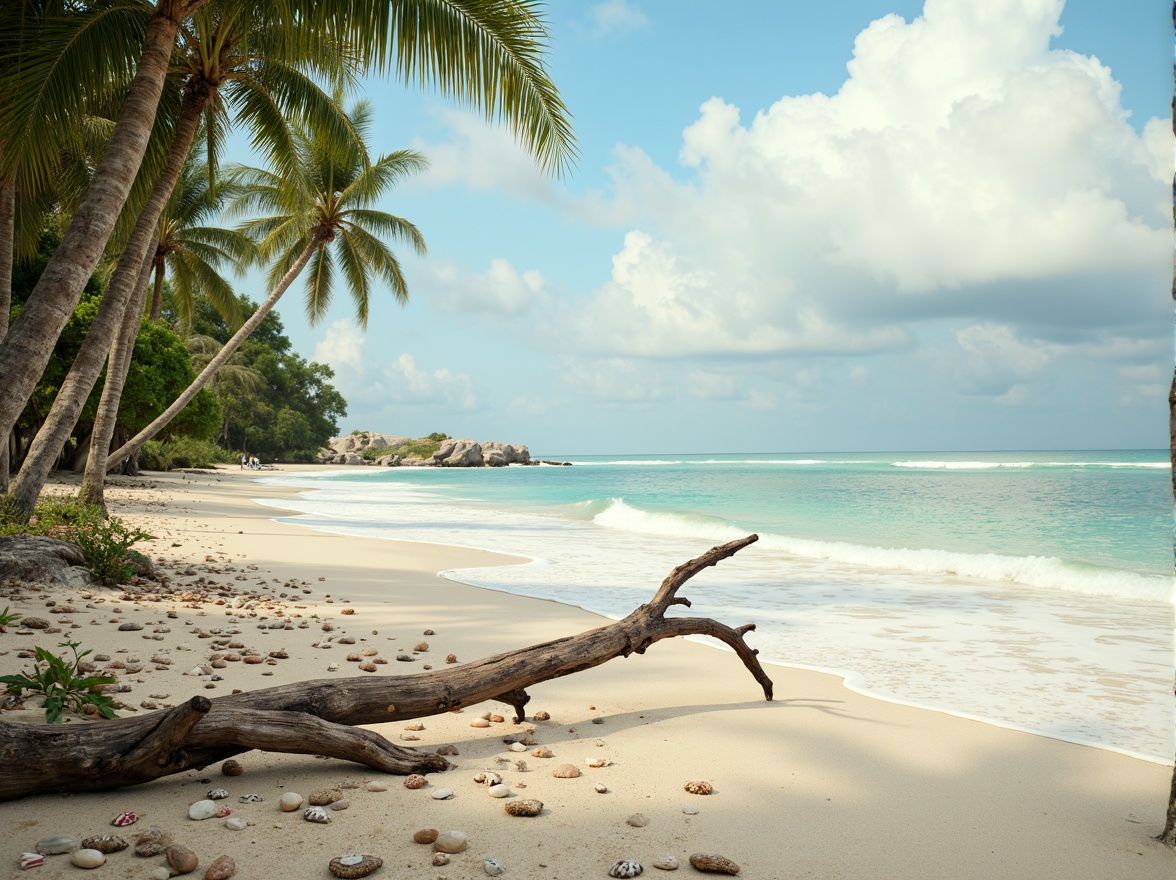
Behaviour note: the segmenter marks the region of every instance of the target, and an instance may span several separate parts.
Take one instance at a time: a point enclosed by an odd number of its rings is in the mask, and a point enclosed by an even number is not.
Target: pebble
[[[602,782],[598,782],[593,785],[595,791],[600,794],[607,793],[608,789],[607,785]]]
[[[454,796],[454,792],[450,789],[446,788],[439,788],[431,793],[431,798],[438,800],[446,800],[451,798]]]
[[[667,854],[651,862],[654,868],[668,871],[677,870],[679,866],[679,862],[675,855]]]
[[[639,876],[643,871],[642,865],[634,859],[627,859],[615,862],[609,870],[609,876],[616,878],[631,878]]]
[[[39,853],[46,855],[60,854],[69,853],[78,848],[78,840],[72,837],[64,835],[58,835],[51,837],[39,840],[35,845],[34,849]]]
[[[332,811],[340,811],[348,809],[350,806],[350,801],[344,798],[339,799],[327,805],[327,808]]]
[[[372,873],[382,866],[383,860],[375,856],[352,853],[332,859],[328,866],[330,873],[337,877],[349,880],[366,876]]]
[[[602,768],[608,766],[611,762],[606,758],[593,758],[585,760],[586,765],[591,768]]]
[[[434,850],[440,853],[454,854],[464,851],[469,845],[468,835],[463,832],[455,830],[451,830],[440,833],[433,844]]]
[[[486,728],[490,727],[490,722],[488,719],[476,718],[470,721],[469,726],[475,728]]]
[[[580,776],[581,772],[575,765],[569,764],[562,764],[553,771],[553,775],[557,778],[575,778]]]
[[[229,796],[229,792],[225,789],[221,788],[215,788],[208,791],[206,796],[210,800],[218,800],[227,798]]]
[[[526,745],[520,742],[515,742],[510,745],[509,748],[512,752],[526,752]]]
[[[152,871],[149,876],[154,880],[170,880],[171,872],[167,867],[159,867]]]
[[[313,806],[324,806],[342,798],[342,792],[338,789],[322,789],[311,793],[307,799],[309,804]]]
[[[539,758],[549,758],[553,757],[553,753],[548,747],[538,747],[530,753],[532,757]]]
[[[167,848],[166,857],[169,865],[175,873],[184,874],[190,873],[195,870],[199,863],[199,857],[189,848],[180,844],[173,844]]]
[[[244,767],[239,762],[233,759],[229,759],[222,764],[221,771],[223,775],[232,777],[242,775]]]
[[[388,786],[385,783],[377,781],[371,781],[365,786],[368,791],[373,792],[382,792],[387,791]]]
[[[205,880],[227,880],[234,875],[236,868],[235,862],[232,857],[225,855],[221,855],[210,865],[205,874]]]
[[[171,839],[168,834],[157,827],[152,827],[139,835],[135,849],[135,855],[143,857],[150,857],[162,854],[171,843]]]
[[[245,830],[247,826],[247,822],[243,819],[238,817],[230,817],[225,822],[225,827],[230,829],[239,831],[241,830]]]
[[[505,811],[512,816],[521,817],[532,817],[540,815],[543,807],[543,802],[535,799],[523,799],[521,800],[513,800],[505,805]]]
[[[499,876],[504,873],[504,867],[494,857],[486,857],[483,863],[483,867],[486,874],[490,876]]]
[[[447,854],[438,852],[433,855],[432,862],[432,866],[439,867],[449,864],[450,860]]]
[[[490,786],[487,791],[490,797],[497,798],[504,798],[509,797],[512,793],[510,786],[502,783]]]
[[[304,811],[303,816],[304,820],[310,822],[320,824],[330,824],[332,818],[327,811],[320,806],[312,806]]]
[[[443,744],[437,748],[435,754],[443,756],[455,756],[459,754],[458,749],[453,744]]]
[[[71,855],[70,862],[78,867],[91,869],[96,868],[105,863],[106,857],[102,852],[96,849],[87,848],[75,850]]]
[[[439,833],[437,829],[420,829],[414,833],[413,838],[414,842],[421,844],[431,844],[437,840]]]
[[[550,714],[545,711],[537,711],[533,716],[534,720],[539,721],[546,721],[550,719]]]
[[[109,854],[115,852],[128,848],[129,843],[125,838],[115,835],[100,835],[86,838],[81,841],[81,848],[86,849],[95,849],[105,854]]]
[[[699,871],[713,873],[722,873],[730,875],[737,875],[740,871],[740,867],[731,860],[719,855],[696,853],[689,857],[690,864]]]
[[[627,824],[633,827],[644,827],[649,824],[649,820],[643,813],[635,813],[626,819]]]
[[[710,795],[713,791],[713,787],[710,782],[702,781],[691,781],[686,783],[684,787],[687,792],[699,795]]]
[[[280,809],[285,812],[293,812],[299,809],[304,802],[304,798],[299,794],[295,792],[286,792],[281,797],[279,803]]]
[[[188,815],[190,819],[199,821],[215,817],[220,809],[214,800],[207,799],[198,801],[190,805]]]
[[[687,805],[683,805],[681,810],[683,814],[688,815],[696,815],[700,812],[698,808],[693,806]]]

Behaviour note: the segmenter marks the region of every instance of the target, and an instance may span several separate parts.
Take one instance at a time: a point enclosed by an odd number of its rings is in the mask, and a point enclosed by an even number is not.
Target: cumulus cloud
[[[995,398],[1005,398],[1012,402],[1020,402],[1024,382],[1044,370],[1050,360],[1050,354],[1043,346],[1018,339],[1012,327],[1000,325],[984,324],[967,327],[954,333],[958,348],[954,359],[960,390],[967,394]]]
[[[357,371],[362,368],[365,339],[363,332],[351,322],[346,320],[332,322],[324,337],[315,344],[313,360],[331,366],[334,371],[339,372],[347,368]]]
[[[595,4],[590,9],[588,14],[598,36],[635,30],[647,25],[648,19],[636,6],[627,0],[606,0]]]
[[[518,315],[547,302],[550,297],[549,285],[540,272],[532,269],[521,272],[505,259],[495,258],[484,272],[472,272],[463,269],[450,261],[437,261],[428,266],[429,277],[423,281],[430,304],[441,311],[453,314],[484,313],[508,316]]]
[[[469,411],[478,408],[479,401],[474,381],[465,373],[456,373],[444,367],[430,371],[421,368],[412,354],[401,354],[395,362],[385,367],[383,374],[383,389],[387,399],[404,403],[431,404],[442,404]]]

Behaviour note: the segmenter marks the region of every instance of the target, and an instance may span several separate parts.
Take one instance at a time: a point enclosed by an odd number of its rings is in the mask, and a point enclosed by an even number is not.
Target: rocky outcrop
[[[372,432],[358,432],[330,441],[330,445],[322,449],[317,459],[319,463],[355,465],[368,465],[398,467],[501,467],[509,465],[534,465],[540,462],[532,460],[527,446],[493,441],[482,443],[466,438],[452,438],[444,440],[432,456],[407,455],[389,450],[406,450],[414,442],[407,438]],[[365,456],[367,450],[378,450],[386,453],[373,459],[371,451]]]
[[[484,463],[488,466],[503,466],[511,464],[530,465],[532,462],[528,448],[524,445],[515,445],[493,441],[481,444]]]
[[[318,463],[364,465],[374,463],[363,457],[364,451],[371,449],[385,450],[402,448],[413,442],[408,438],[374,432],[357,432],[331,440],[329,446],[323,448],[317,457]],[[376,461],[393,458],[395,454],[386,454]]]
[[[21,534],[0,539],[0,579],[13,578],[26,582],[75,587],[84,586],[91,581],[87,571],[80,567],[84,560],[81,548],[74,544],[53,538]]]
[[[484,463],[481,445],[474,441],[469,439],[450,439],[442,442],[441,446],[432,458],[436,465],[443,467],[481,467]]]

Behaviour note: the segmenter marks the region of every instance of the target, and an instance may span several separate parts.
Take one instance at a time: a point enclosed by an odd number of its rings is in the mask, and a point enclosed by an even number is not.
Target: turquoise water
[[[1166,451],[1114,452],[570,456],[573,466],[490,469],[350,468],[311,477],[275,477],[265,481],[314,488],[295,503],[301,525],[352,534],[473,546],[529,557],[530,564],[452,573],[454,578],[486,587],[563,601],[618,618],[649,597],[670,568],[712,545],[756,531],[762,539],[688,586],[695,611],[731,622],[757,621],[753,644],[770,660],[841,673],[852,687],[870,694],[1164,761],[1172,760],[1172,507]]]

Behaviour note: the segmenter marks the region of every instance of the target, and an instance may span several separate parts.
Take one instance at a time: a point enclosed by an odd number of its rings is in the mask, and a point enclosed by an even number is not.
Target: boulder
[[[10,577],[23,581],[70,587],[79,587],[90,583],[90,576],[81,566],[84,561],[83,553],[77,545],[54,538],[29,535],[16,535],[0,539],[0,580]]]
[[[485,466],[492,467],[502,467],[508,464],[507,456],[499,449],[488,449],[483,448],[483,462]]]
[[[528,448],[524,445],[516,445],[493,441],[481,443],[482,452],[487,464],[493,466],[501,466],[493,463],[487,457],[489,453],[495,452],[500,453],[503,459],[502,464],[520,464],[524,465],[530,463],[530,456]]]
[[[400,455],[396,454],[390,454],[388,455],[380,456],[375,460],[375,464],[379,466],[384,466],[393,467],[400,466],[402,462]]]
[[[444,441],[438,450],[432,457],[433,462],[442,467],[479,467],[483,465],[483,456],[480,444],[470,439],[449,439]]]

